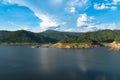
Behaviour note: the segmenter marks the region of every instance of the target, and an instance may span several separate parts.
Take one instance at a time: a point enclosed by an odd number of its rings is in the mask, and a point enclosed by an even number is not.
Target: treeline
[[[63,43],[102,43],[100,42],[109,43],[115,41],[119,43],[120,43],[120,30],[101,30],[99,31],[93,32],[81,33],[78,37],[74,37],[66,38],[61,41]]]
[[[0,43],[55,43],[60,41],[65,38],[67,38],[74,35],[75,36],[79,34],[76,33],[72,33],[62,32],[50,30],[43,32],[39,33],[35,33],[28,31],[23,30],[19,30],[17,31],[0,31]]]
[[[33,33],[33,32],[22,30],[18,30],[20,31],[11,31],[13,32],[7,31],[0,31],[0,43],[45,43],[54,42],[57,40],[53,39],[50,38],[46,37],[45,37],[37,33]]]
[[[102,30],[94,32],[80,33],[66,32],[62,32],[50,30],[43,32],[39,33],[35,33],[28,31],[23,30],[20,30],[16,31],[0,31],[0,43],[55,43],[59,42],[66,43],[98,43],[105,42],[107,43],[115,41],[119,43],[120,43],[120,30]]]

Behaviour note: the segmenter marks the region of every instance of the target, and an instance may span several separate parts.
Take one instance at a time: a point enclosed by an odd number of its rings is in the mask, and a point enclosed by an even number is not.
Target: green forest
[[[110,43],[114,41],[117,41],[115,42],[120,43],[120,30],[101,30],[93,32],[82,33],[68,32],[63,32],[50,30],[39,33],[35,33],[28,31],[23,30],[19,30],[17,31],[0,31],[0,43],[55,43],[59,42],[64,43],[99,43],[103,42],[106,43]]]
[[[120,30],[98,30],[100,31],[90,32],[84,33],[80,33],[79,36],[75,36],[68,38],[63,39],[61,42],[64,43],[102,43],[100,42],[106,43],[110,43],[114,41],[118,42],[119,44],[120,42]]]

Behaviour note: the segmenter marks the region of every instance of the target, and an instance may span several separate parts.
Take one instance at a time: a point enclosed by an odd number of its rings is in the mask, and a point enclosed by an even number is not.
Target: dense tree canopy
[[[118,42],[120,42],[120,38],[119,34],[120,36],[120,31],[118,30],[99,30],[101,31],[92,32],[82,33],[77,37],[75,37],[67,38],[61,41],[61,42],[66,43],[72,43],[70,42],[75,43],[96,43],[97,42],[98,43],[103,42],[107,42],[107,43],[115,41]]]
[[[94,32],[80,33],[67,32],[51,31],[47,31],[39,33],[35,33],[28,31],[22,30],[18,30],[20,31],[0,31],[0,43],[55,43],[61,41],[59,42],[66,43],[96,43],[107,42],[107,43],[115,41],[119,43],[120,43],[120,30],[102,30]]]

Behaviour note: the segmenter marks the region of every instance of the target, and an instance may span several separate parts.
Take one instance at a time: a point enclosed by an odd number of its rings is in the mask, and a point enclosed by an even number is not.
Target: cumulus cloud
[[[87,5],[89,1],[87,0],[70,0],[68,3],[68,5],[73,6],[79,6],[79,7]]]
[[[94,9],[99,10],[103,10],[107,9],[116,10],[117,8],[117,6],[120,2],[120,0],[113,0],[110,2],[107,0],[106,3],[94,3]]]
[[[65,8],[65,11],[72,13],[75,13],[76,12],[76,8],[74,7],[67,7],[69,8]]]
[[[89,24],[88,27],[83,27],[82,29],[78,29],[80,33],[81,32],[88,32],[92,31],[103,30],[108,29],[112,30],[119,29],[117,27],[118,25],[114,23],[104,23],[98,24],[92,23],[94,24]]]
[[[95,25],[95,26],[98,30],[109,29],[113,30],[117,28],[117,24],[113,23],[102,23],[104,24]]]
[[[70,10],[71,13],[75,13],[76,11],[75,7],[71,7]]]
[[[67,8],[65,8],[65,11],[67,9],[67,11],[71,12],[69,13],[74,13],[78,10],[85,10],[89,7],[90,3],[90,1],[88,0],[68,0],[67,4]]]
[[[86,32],[100,30],[109,29],[113,30],[119,28],[116,26],[119,26],[115,23],[99,23],[91,22],[95,19],[94,18],[93,16],[89,16],[85,13],[83,14],[82,14],[78,17],[77,22],[78,29],[79,27],[82,29],[79,29],[79,32]]]
[[[111,8],[112,10],[116,10],[118,8],[116,6],[112,6]]]
[[[109,7],[103,3],[101,4],[99,4],[95,3],[94,6],[95,9],[99,10],[108,9]]]
[[[43,14],[35,13],[36,16],[40,19],[41,19],[40,26],[40,28],[44,30],[52,28],[56,28],[60,26],[62,24],[60,23],[59,23],[54,20],[49,16]]]
[[[40,28],[43,30],[47,30],[47,29],[60,27],[62,25],[62,21],[61,23],[56,21],[56,20],[51,17],[50,16],[39,13],[35,13],[36,16],[41,20],[40,24]]]
[[[83,14],[82,14],[78,17],[77,22],[77,26],[80,27],[88,27],[90,23],[94,18],[95,17],[91,16],[90,17],[86,15],[88,14],[85,13]]]
[[[102,24],[92,25],[94,26],[92,30],[91,28],[92,31],[97,30],[103,30],[108,29],[112,30],[117,29],[117,26],[119,26],[115,23],[100,23]]]
[[[119,2],[120,4],[120,0],[113,0],[113,3],[117,5]]]

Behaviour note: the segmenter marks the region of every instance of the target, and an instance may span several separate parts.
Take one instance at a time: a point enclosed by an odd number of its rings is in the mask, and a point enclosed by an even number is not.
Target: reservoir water
[[[42,48],[37,48],[33,49],[28,46],[0,46],[0,80],[120,80],[120,51],[113,51],[108,49],[110,48],[104,47],[97,48],[91,49],[60,49]]]

